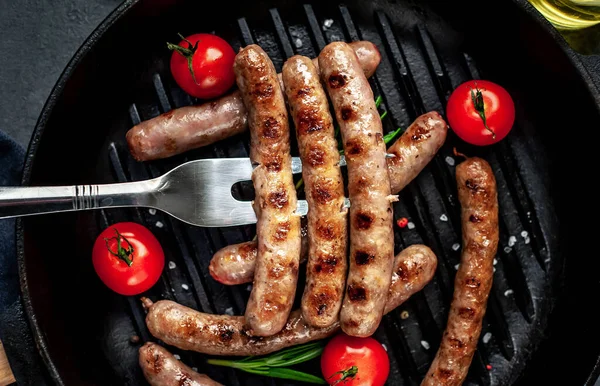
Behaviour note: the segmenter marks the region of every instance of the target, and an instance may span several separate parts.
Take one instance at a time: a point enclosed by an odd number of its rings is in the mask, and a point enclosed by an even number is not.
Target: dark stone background
[[[63,69],[84,40],[108,14],[120,4],[121,0],[0,0],[0,130],[7,133],[23,146],[27,147],[40,112],[46,100]]]

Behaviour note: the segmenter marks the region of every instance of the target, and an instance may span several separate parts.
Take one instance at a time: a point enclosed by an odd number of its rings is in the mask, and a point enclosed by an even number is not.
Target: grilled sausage
[[[393,259],[392,198],[386,160],[386,146],[383,140],[382,124],[374,100],[372,90],[360,67],[355,53],[345,42],[334,42],[326,46],[318,56],[322,79],[330,95],[342,136],[347,165],[349,198],[351,202],[350,213],[350,265],[345,295],[340,317],[342,328],[347,335],[363,337],[372,335],[378,326],[382,317],[388,289],[390,284]]]
[[[339,164],[340,156],[337,146],[332,118],[329,112],[328,100],[320,81],[319,73],[309,58],[297,55],[287,60],[283,67],[282,76],[288,103],[295,125],[299,151],[303,166],[302,173],[309,210],[307,215],[309,248],[305,287],[301,303],[303,318],[308,324],[318,327],[326,327],[337,321],[343,297],[347,266],[346,258],[347,244],[347,233],[344,182]]]
[[[253,280],[256,264],[256,260],[258,249],[258,242],[254,240],[246,242],[225,246],[215,253],[210,262],[209,267],[209,274],[217,281],[226,285],[235,285],[251,283]],[[308,241],[306,223],[302,221],[301,235],[300,264],[306,262],[308,251]]]
[[[189,350],[211,355],[233,356],[264,355],[288,347],[328,337],[340,329],[339,321],[327,327],[320,328],[308,325],[304,320],[300,309],[292,312],[284,328],[277,334],[267,337],[259,337],[250,335],[243,316],[213,315],[202,313],[168,300],[162,300],[155,303],[144,297],[142,301],[147,310],[146,323],[151,334],[165,343],[185,350]],[[415,245],[407,248],[398,254],[394,266],[394,274],[387,298],[385,313],[390,312],[415,293],[419,291],[433,278],[437,265],[436,255],[425,245]]]
[[[179,386],[183,385],[190,386],[223,386],[204,374],[198,373],[178,360],[167,350],[161,346],[147,341],[139,350],[139,364],[148,383],[152,386]]]
[[[254,334],[258,336],[268,336],[277,333],[284,327],[292,307],[297,283],[301,240],[300,233],[300,217],[296,212],[297,200],[291,165],[288,117],[285,103],[274,66],[267,54],[257,45],[248,45],[236,55],[234,66],[237,84],[241,92],[248,114],[251,142],[250,160],[257,165],[253,171],[252,176],[255,192],[254,206],[257,217],[258,254],[252,290],[246,309],[246,319]]]
[[[495,177],[491,168],[487,162],[479,158],[470,158],[457,166],[456,173],[459,199],[461,207],[463,250],[460,265],[455,278],[453,295],[446,328],[436,355],[423,381],[422,386],[461,385],[467,375],[476,347],[480,333],[493,277],[493,260],[496,254],[499,239],[497,194]]]
[[[396,142],[388,149],[388,153],[392,153],[396,157],[387,159],[389,176],[393,194],[397,193],[416,177],[435,155],[444,142],[447,134],[447,124],[437,112],[429,112],[418,117]],[[223,284],[234,285],[252,282],[256,260],[257,248],[257,242],[250,241],[243,243],[227,246],[218,251],[213,257],[209,267],[212,277]],[[308,241],[303,236],[301,252],[301,262],[306,258],[307,246]]]
[[[419,174],[437,153],[445,141],[447,133],[447,125],[439,113],[432,111],[419,116],[397,140],[392,146],[388,148],[388,153],[395,156],[387,159],[388,169],[391,185],[391,190],[394,194],[400,191]]]
[[[247,129],[247,112],[242,100],[241,93],[237,90],[230,94],[200,105],[184,107],[172,110],[159,116],[143,122],[135,126],[127,132],[126,137],[131,154],[137,161],[146,161],[170,157],[199,147],[206,146],[221,140],[243,132]],[[366,77],[372,76],[380,62],[381,58],[379,51],[373,43],[366,41],[357,41],[350,44],[356,52]],[[314,64],[318,61],[313,58]]]

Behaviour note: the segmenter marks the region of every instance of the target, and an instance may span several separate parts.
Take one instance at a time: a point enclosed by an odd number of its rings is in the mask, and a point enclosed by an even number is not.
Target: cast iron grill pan
[[[438,269],[432,282],[402,306],[384,318],[375,336],[385,345],[391,359],[390,385],[419,385],[436,352],[446,321],[453,290],[453,282],[461,251],[460,206],[457,199],[454,170],[461,159],[453,156],[453,148],[472,156],[480,155],[489,161],[497,178],[500,209],[500,245],[495,263],[494,282],[477,351],[465,385],[506,385],[514,382],[540,339],[552,304],[552,287],[560,261],[556,249],[556,219],[543,178],[530,171],[536,169],[531,141],[522,139],[526,134],[518,119],[511,134],[499,144],[483,148],[469,147],[450,131],[446,143],[432,162],[401,194],[394,208],[395,219],[406,217],[411,222],[406,229],[395,228],[395,253],[412,244],[423,243],[432,248],[439,260]],[[239,18],[217,33],[228,38],[235,50],[248,44],[257,43],[268,53],[279,72],[286,58],[296,54],[314,57],[330,41],[370,40],[378,46],[383,60],[370,82],[375,94],[383,97],[382,109],[389,112],[383,123],[385,132],[407,126],[420,114],[434,109],[444,115],[445,103],[452,90],[465,80],[486,78],[468,52],[441,50],[424,23],[407,28],[394,24],[383,10],[367,16],[346,5],[324,7],[302,4],[281,9],[271,8],[258,18]],[[249,295],[250,285],[224,286],[213,280],[208,273],[208,264],[213,254],[224,246],[249,240],[254,236],[254,226],[222,228],[202,228],[189,226],[161,212],[140,208],[102,211],[78,215],[91,240],[104,228],[116,222],[133,221],[146,225],[158,238],[166,252],[166,267],[157,285],[146,294],[153,300],[169,299],[207,313],[242,315]],[[197,103],[174,84],[168,70],[168,52],[162,54],[143,71],[150,74],[149,92],[132,101],[105,141],[104,154],[98,161],[97,172],[109,173],[116,182],[134,181],[156,177],[186,161],[203,158],[248,156],[249,136],[245,134],[165,160],[140,163],[130,157],[124,138],[126,130],[136,124],[178,107]],[[116,380],[128,384],[145,384],[137,363],[137,350],[144,341],[155,341],[144,325],[145,314],[137,297],[123,298],[110,294],[102,331],[95,332],[95,341],[102,342],[105,359],[114,372]],[[227,385],[291,385],[286,381],[270,379],[204,364],[205,356],[169,347],[187,364]],[[252,184],[238,184],[233,194],[250,199],[253,195]],[[299,368],[319,374],[317,360]],[[129,343],[128,336],[140,336],[140,344]]]

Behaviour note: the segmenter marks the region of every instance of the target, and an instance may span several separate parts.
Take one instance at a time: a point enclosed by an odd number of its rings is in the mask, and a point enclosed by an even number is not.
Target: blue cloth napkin
[[[47,385],[45,370],[34,343],[23,309],[20,296],[16,253],[15,246],[15,221],[11,219],[0,220],[0,338],[2,342],[18,385]],[[15,186],[20,185],[21,171],[24,158],[24,151],[18,144],[0,131],[0,186]]]

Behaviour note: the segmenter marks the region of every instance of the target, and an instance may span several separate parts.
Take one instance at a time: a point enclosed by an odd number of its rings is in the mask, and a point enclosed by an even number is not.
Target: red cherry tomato
[[[171,72],[178,85],[187,93],[195,97],[205,99],[217,97],[225,93],[236,82],[233,67],[235,56],[233,48],[222,38],[211,34],[200,33],[186,37],[177,45],[168,43],[168,47],[173,51],[170,64]]]
[[[321,361],[321,366],[323,377],[330,385],[359,386],[383,386],[388,378],[389,372],[389,358],[386,351],[380,343],[373,338],[358,338],[342,334],[337,335],[328,342],[322,354]]]
[[[449,125],[461,139],[471,144],[480,146],[493,144],[501,140],[508,134],[512,127],[515,119],[515,106],[510,94],[502,87],[492,82],[483,80],[472,80],[462,84],[455,89],[448,100],[446,113]]]
[[[97,274],[104,284],[117,293],[124,295],[137,295],[151,288],[157,281],[160,276],[164,266],[164,252],[159,242],[153,234],[145,227],[136,223],[128,222],[123,222],[109,226],[98,236],[93,246],[92,261]]]

